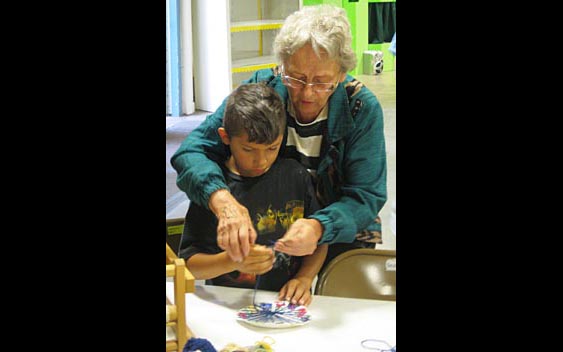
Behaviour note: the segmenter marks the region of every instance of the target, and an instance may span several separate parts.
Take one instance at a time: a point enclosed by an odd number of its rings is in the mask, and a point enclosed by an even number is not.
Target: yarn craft
[[[262,341],[258,341],[252,346],[242,347],[231,342],[218,352],[275,352],[271,346],[275,343],[274,339],[269,336],[265,336]]]
[[[247,323],[254,326],[272,328],[284,328],[298,326],[306,324],[310,319],[306,306],[293,304],[286,300],[282,301],[275,301],[271,303],[261,302],[263,303],[256,303],[256,295],[260,282],[260,275],[257,275],[253,295],[252,305],[240,309],[237,313],[237,320]],[[274,267],[278,267],[283,260],[283,255],[277,255],[281,252],[274,251],[275,257]],[[274,247],[272,243],[270,248]]]
[[[264,302],[242,308],[237,313],[237,320],[238,320],[253,326],[271,328],[285,328],[299,326],[306,324],[310,321],[311,317],[308,313],[306,306],[293,304],[285,300],[283,301],[275,301],[270,303]]]

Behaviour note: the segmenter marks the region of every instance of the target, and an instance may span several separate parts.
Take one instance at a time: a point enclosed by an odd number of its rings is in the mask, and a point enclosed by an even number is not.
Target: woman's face
[[[317,56],[309,43],[295,52],[284,64],[284,70],[283,74],[308,83],[334,83],[341,82],[345,79],[346,74],[340,72],[340,65],[334,60],[327,59],[325,55],[321,55],[321,59]],[[304,87],[296,88],[290,87],[286,85],[299,122],[306,123],[312,122],[316,118],[327,103],[334,90],[326,92],[317,92],[310,84]]]

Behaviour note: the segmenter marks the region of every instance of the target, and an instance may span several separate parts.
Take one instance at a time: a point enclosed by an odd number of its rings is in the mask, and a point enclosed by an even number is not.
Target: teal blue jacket
[[[323,226],[324,230],[319,243],[351,243],[362,230],[381,231],[381,224],[374,221],[387,199],[387,170],[383,114],[381,106],[374,94],[348,74],[346,80],[338,85],[328,102],[328,147],[322,150],[321,160],[317,172],[317,195],[324,208],[308,217],[317,219]],[[221,189],[228,189],[218,163],[224,161],[228,155],[228,150],[223,144],[216,130],[222,125],[226,98],[219,108],[207,117],[196,129],[191,132],[171,158],[171,164],[177,172],[177,186],[186,193],[189,199],[207,208],[210,195],[215,191]],[[286,104],[289,100],[287,89],[271,68],[256,71],[245,83],[265,81],[278,92]],[[286,132],[280,154],[285,150]]]

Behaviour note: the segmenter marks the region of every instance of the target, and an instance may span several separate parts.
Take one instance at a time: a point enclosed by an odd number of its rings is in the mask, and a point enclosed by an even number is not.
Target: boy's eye
[[[269,150],[274,151],[277,149],[277,146],[273,147],[270,147]]]
[[[251,152],[253,150],[250,148],[242,148],[243,151],[247,152]]]

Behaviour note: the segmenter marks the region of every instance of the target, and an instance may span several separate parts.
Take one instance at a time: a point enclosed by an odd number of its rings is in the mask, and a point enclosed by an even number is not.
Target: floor
[[[383,244],[376,248],[389,249],[396,249],[396,241],[394,229],[390,224],[395,221],[392,217],[391,208],[395,200],[396,190],[396,88],[395,71],[387,71],[377,75],[357,75],[356,78],[365,84],[378,98],[383,108],[388,167],[388,200],[381,212],[383,231]],[[170,164],[170,158],[183,140],[210,112],[196,111],[195,114],[179,117],[167,117],[166,126],[166,207],[167,219],[183,218],[189,205],[189,200],[184,192],[180,191],[175,184],[176,173]]]

